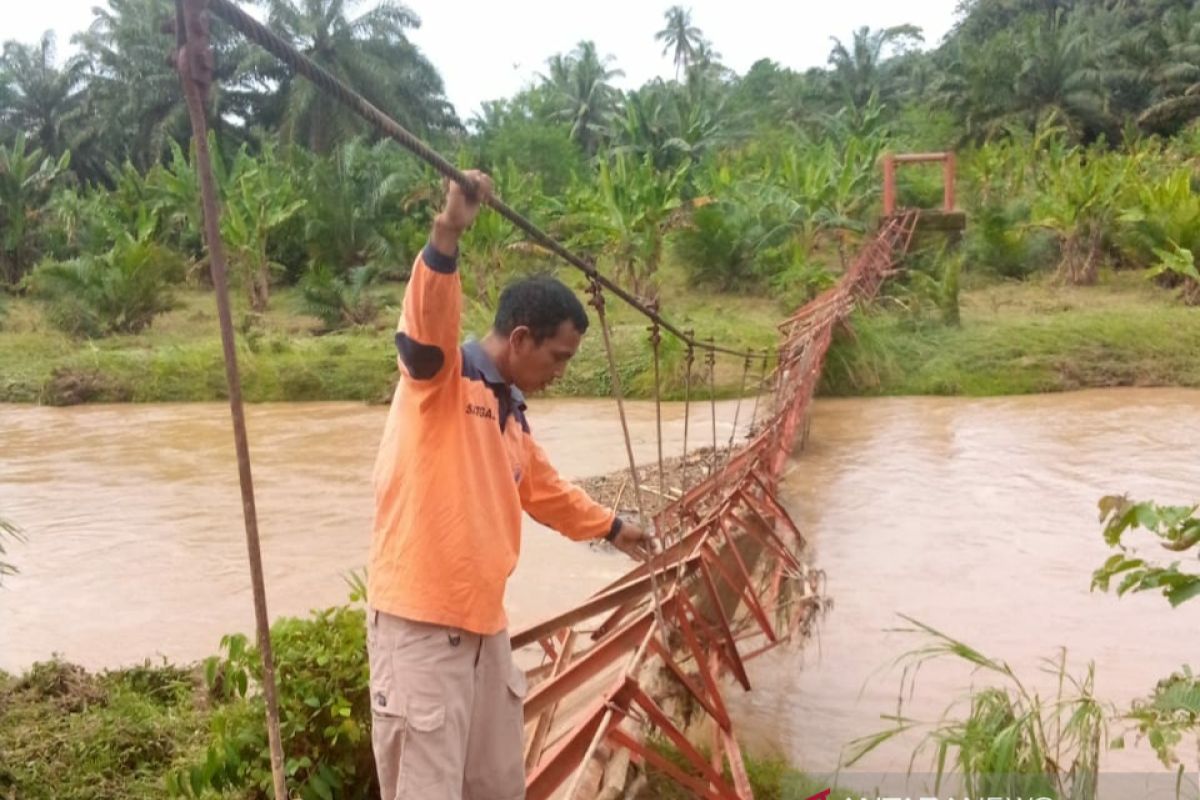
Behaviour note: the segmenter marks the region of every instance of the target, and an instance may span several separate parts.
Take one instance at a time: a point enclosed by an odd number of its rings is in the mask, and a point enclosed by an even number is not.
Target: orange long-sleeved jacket
[[[405,295],[396,341],[401,379],[390,408],[374,471],[376,507],[368,573],[368,596],[372,608],[406,618],[491,635],[507,627],[503,603],[506,580],[515,567],[520,548],[522,510],[541,523],[577,540],[616,534],[621,521],[558,475],[530,433],[522,393],[505,382],[484,349],[475,341],[459,347],[462,299],[456,260],[428,245],[417,259]]]

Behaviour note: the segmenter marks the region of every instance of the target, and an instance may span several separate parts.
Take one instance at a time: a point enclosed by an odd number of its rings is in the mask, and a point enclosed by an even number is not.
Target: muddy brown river
[[[812,542],[816,565],[826,571],[834,606],[807,647],[778,650],[752,663],[753,693],[728,690],[742,736],[753,752],[777,753],[818,772],[832,770],[846,741],[880,729],[879,714],[895,712],[900,673],[886,666],[918,641],[894,631],[902,612],[968,642],[1030,676],[1063,645],[1074,673],[1095,660],[1097,694],[1120,705],[1148,691],[1156,679],[1200,657],[1200,601],[1172,610],[1160,596],[1115,597],[1088,592],[1091,571],[1109,555],[1099,535],[1096,500],[1111,491],[1180,504],[1200,499],[1200,391],[1132,389],[1001,399],[904,398],[818,401],[809,443],[785,478],[784,499]],[[54,407],[0,406],[0,516],[22,526],[29,540],[9,546],[9,558],[22,570],[0,589],[0,669],[16,671],[55,653],[94,669],[162,658],[184,662],[213,653],[222,634],[253,626],[239,500],[227,408],[217,404]],[[248,409],[271,614],[293,615],[346,600],[344,576],[365,564],[371,507],[370,472],[385,409],[346,403],[254,405]],[[530,621],[575,603],[628,567],[624,556],[576,545],[528,521],[519,568],[509,583],[508,608],[514,624]],[[614,406],[609,401],[537,400],[530,405],[534,431],[564,474],[579,477],[619,469],[625,458]],[[979,675],[937,664],[923,670],[907,714],[932,719]],[[653,457],[653,408],[634,403],[631,413],[640,458]],[[1158,769],[1146,746],[1106,755],[1106,769]],[[910,746],[885,746],[859,767],[874,770],[905,769]],[[680,448],[682,408],[667,408],[668,455]],[[706,406],[693,415],[692,442],[711,436]],[[721,405],[718,436],[727,439],[734,404]]]

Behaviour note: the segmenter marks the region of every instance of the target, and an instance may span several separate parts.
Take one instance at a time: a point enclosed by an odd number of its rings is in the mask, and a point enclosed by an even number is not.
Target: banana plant
[[[164,236],[197,256],[201,251],[203,223],[200,200],[199,177],[188,155],[177,141],[171,140],[169,144],[171,159],[165,165],[156,165],[146,176],[147,202],[160,218]],[[222,159],[213,159],[218,184],[222,186],[225,178]],[[218,152],[215,134],[210,132],[209,145],[213,152]]]
[[[1122,155],[1073,150],[1059,162],[1048,165],[1040,194],[1034,206],[1034,224],[1052,231],[1059,240],[1061,251],[1058,278],[1075,285],[1094,284],[1098,278],[1106,235],[1114,226],[1120,214],[1119,202],[1127,178],[1133,170],[1133,159]]]
[[[875,195],[874,165],[881,144],[873,138],[866,138],[850,134],[841,145],[829,139],[819,143],[807,142],[789,148],[770,161],[767,172],[778,227],[795,232],[809,252],[831,237],[843,254],[850,237],[865,229],[863,218]]]
[[[1149,270],[1147,277],[1153,280],[1167,275],[1174,281],[1182,281],[1181,297],[1187,305],[1200,305],[1200,271],[1196,267],[1194,251],[1181,247],[1176,242],[1171,242],[1171,250],[1155,248],[1155,253],[1160,262]]]
[[[0,145],[0,278],[10,286],[16,284],[29,268],[35,257],[32,241],[45,212],[52,185],[69,165],[70,151],[66,151],[57,162],[45,156],[39,148],[27,149],[25,135],[19,134],[11,146]]]
[[[1125,209],[1119,218],[1122,228],[1120,232],[1123,247],[1131,258],[1145,263],[1151,259],[1155,249],[1166,249],[1173,243],[1195,253],[1200,253],[1200,194],[1192,188],[1192,170],[1188,167],[1181,167],[1155,179],[1134,181],[1124,200]]]
[[[682,207],[680,192],[687,173],[687,166],[668,172],[657,172],[650,157],[641,160],[619,153],[601,161],[593,190],[577,190],[574,200],[576,210],[568,222],[578,231],[573,238],[576,245],[608,257],[615,266],[618,277],[627,280],[634,293],[651,298],[657,296],[656,276],[663,254],[664,234],[683,221],[676,212]]]
[[[222,237],[231,250],[231,264],[246,290],[251,309],[256,312],[265,311],[269,304],[272,272],[281,268],[268,257],[269,241],[271,234],[300,211],[307,201],[299,196],[299,190],[290,171],[274,157],[273,149],[268,147],[257,159],[250,157],[244,150],[240,152],[232,168],[222,216]]]

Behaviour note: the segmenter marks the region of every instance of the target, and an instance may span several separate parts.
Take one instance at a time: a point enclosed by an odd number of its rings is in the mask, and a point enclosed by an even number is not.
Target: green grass
[[[0,798],[26,800],[159,800],[167,795],[166,774],[188,764],[202,762],[212,734],[212,709],[196,670],[165,665],[147,665],[94,674],[70,664],[57,661],[36,664],[20,678],[0,673]],[[777,758],[748,759],[746,767],[758,800],[803,800],[830,786],[819,778],[798,771]],[[641,797],[683,800],[691,795],[653,769]],[[654,748],[684,769],[687,765],[672,746],[653,740]],[[251,791],[208,796],[234,798],[254,795]],[[833,796],[859,796],[840,788]]]
[[[1006,395],[1113,386],[1200,386],[1200,308],[1190,308],[1136,273],[1109,273],[1094,287],[1059,287],[1047,280],[991,285],[964,290],[961,299],[961,327],[949,327],[888,308],[886,299],[880,309],[855,315],[849,330],[840,333],[830,353],[822,391],[837,395]]]
[[[179,307],[157,319],[151,329],[136,335],[119,335],[93,340],[74,339],[51,328],[38,302],[22,298],[10,299],[0,327],[0,402],[67,404],[83,402],[159,402],[220,400],[228,396],[214,301],[210,291],[181,291]],[[276,292],[269,313],[251,318],[235,299],[234,321],[238,331],[238,358],[245,398],[252,402],[296,400],[354,400],[386,403],[397,379],[392,331],[399,312],[400,287],[393,287],[386,306],[373,326],[321,335],[319,321],[301,312],[301,297],[294,289]],[[689,294],[672,303],[672,320],[724,342],[763,348],[774,342],[774,324],[783,311],[769,299]],[[627,396],[650,397],[653,389],[651,353],[645,321],[617,302],[608,306],[617,358]],[[600,329],[594,324],[565,378],[551,393],[558,396],[600,396],[612,393]],[[742,360],[723,356],[716,367],[718,396],[732,396],[741,388]],[[682,396],[682,352],[666,344],[662,364],[669,396]],[[480,336],[486,332],[491,316],[478,304],[467,302],[463,333]]]
[[[960,327],[946,327],[932,313],[912,314],[885,297],[873,311],[856,314],[848,331],[841,331],[829,356],[822,392],[837,395],[1001,395],[1125,385],[1200,386],[1200,309],[1187,307],[1137,273],[1108,273],[1095,287],[1061,287],[1044,278],[1021,283],[980,284],[962,290]],[[180,305],[143,333],[92,340],[73,339],[50,328],[37,301],[9,298],[0,325],[0,402],[44,403],[201,401],[226,398],[225,377],[212,293],[190,289],[180,294]],[[325,400],[387,401],[397,379],[392,335],[402,287],[392,285],[374,326],[321,335],[319,321],[301,311],[301,299],[295,290],[278,290],[269,313],[255,318],[234,307],[244,395],[248,401]],[[776,341],[775,325],[788,310],[780,299],[748,295],[724,295],[684,289],[682,278],[669,277],[662,301],[668,317],[684,328],[742,348],[770,349]],[[623,390],[628,397],[649,398],[653,394],[652,360],[645,320],[617,302],[607,304]],[[550,393],[556,396],[609,396],[612,388],[600,333],[595,321],[563,380]],[[684,350],[667,336],[660,352],[665,398],[681,399],[685,382]],[[743,360],[722,355],[716,365],[717,395],[729,397],[741,388]],[[488,330],[489,313],[479,304],[467,301],[463,333],[479,336]],[[700,357],[694,367],[698,381],[693,397],[706,397],[707,369]],[[576,276],[563,274],[579,290],[583,288]],[[748,376],[752,384],[760,369],[756,363]]]
[[[0,797],[34,800],[156,800],[165,796],[164,776],[171,765],[200,753],[209,735],[206,710],[196,696],[196,679],[188,671],[168,666],[145,666],[94,675],[60,661],[38,664],[19,679],[0,673]]]

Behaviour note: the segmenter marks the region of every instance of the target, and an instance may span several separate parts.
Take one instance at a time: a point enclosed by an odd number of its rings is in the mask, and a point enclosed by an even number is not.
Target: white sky
[[[443,76],[449,98],[464,120],[470,118],[483,100],[510,96],[535,77],[553,53],[569,51],[582,38],[595,41],[601,54],[611,54],[626,77],[616,83],[624,88],[636,87],[654,76],[674,76],[673,64],[653,35],[664,26],[663,14],[673,1],[615,0],[595,4],[564,0],[410,0],[406,4],[422,18],[422,27],[411,36]],[[722,62],[742,75],[759,58],[767,57],[796,70],[824,64],[834,35],[847,40],[852,30],[864,24],[876,28],[912,22],[924,30],[927,45],[936,44],[952,25],[958,0],[913,0],[904,4],[891,0],[775,0],[694,0],[680,4],[692,9],[692,19],[722,56]],[[91,19],[90,8],[106,0],[0,0],[0,39],[35,40],[47,27],[56,30],[61,54],[67,52],[70,36],[85,27]],[[367,8],[374,0],[365,0],[358,8]]]

